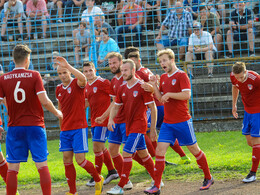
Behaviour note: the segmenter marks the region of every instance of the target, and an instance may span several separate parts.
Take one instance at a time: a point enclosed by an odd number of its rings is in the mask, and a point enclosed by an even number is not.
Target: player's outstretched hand
[[[233,116],[237,119],[238,118],[237,107],[238,106],[233,106],[232,111]]]
[[[63,68],[68,68],[70,66],[66,59],[60,56],[57,56],[54,61],[54,63],[55,63],[59,66]]]
[[[2,138],[2,134],[4,131],[4,130],[1,126],[0,129],[0,141]]]
[[[107,128],[108,126],[108,130],[114,132],[115,124],[113,120],[111,121],[109,120],[108,124]]]
[[[61,111],[59,110],[57,110],[57,114],[55,116],[61,120],[63,119],[63,115]]]
[[[96,123],[101,124],[106,120],[101,116],[99,118],[98,116],[95,120]]]

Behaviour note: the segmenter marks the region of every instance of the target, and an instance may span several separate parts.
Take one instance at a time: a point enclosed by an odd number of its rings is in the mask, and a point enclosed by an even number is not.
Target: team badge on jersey
[[[176,83],[176,79],[173,79],[172,81],[172,85],[175,85]]]
[[[138,93],[138,91],[134,91],[133,94],[134,97],[137,97]]]
[[[93,90],[94,93],[98,92],[97,91],[97,87],[94,87]]]
[[[251,90],[253,89],[253,86],[250,84],[248,84],[248,89]]]
[[[70,86],[67,90],[67,91],[70,95],[71,91],[71,87]]]

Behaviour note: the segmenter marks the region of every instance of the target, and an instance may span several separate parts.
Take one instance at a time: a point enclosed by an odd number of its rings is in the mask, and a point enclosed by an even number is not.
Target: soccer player
[[[102,115],[109,116],[105,112],[109,113],[110,109],[108,109],[110,105],[110,81],[106,79],[100,78],[102,77],[96,75],[96,71],[95,66],[92,62],[84,62],[83,67],[83,73],[86,77],[88,82],[87,83],[85,90],[86,105],[90,106],[91,118],[91,126],[93,145],[93,149],[95,156],[95,165],[97,170],[100,175],[101,173],[103,163],[105,164],[108,170],[108,174],[104,182],[104,185],[110,183],[113,179],[117,179],[119,176],[114,168],[109,152],[106,147],[105,143],[109,135],[109,132],[107,128],[108,117],[104,118],[104,120],[100,123],[96,122],[97,117],[102,117]],[[92,178],[87,184],[88,186],[92,186],[95,182]]]
[[[145,143],[144,135],[147,129],[147,120],[146,113],[147,105],[151,110],[151,140],[157,140],[156,125],[157,115],[156,111],[156,107],[153,98],[152,93],[144,91],[144,90],[141,86],[143,82],[136,78],[135,73],[135,65],[133,61],[129,59],[123,60],[123,64],[121,67],[122,76],[125,82],[124,84],[119,87],[118,91],[116,96],[115,103],[111,109],[108,126],[111,132],[115,126],[114,118],[115,118],[121,106],[124,106],[124,110],[126,122],[126,131],[127,139],[125,145],[123,149],[123,166],[120,181],[116,186],[107,191],[107,194],[124,194],[123,188],[125,184],[129,181],[129,177],[132,166],[132,154],[136,152],[136,150],[143,163],[143,165],[146,169],[152,178],[154,179],[154,165],[153,161],[146,148]]]
[[[77,194],[76,185],[76,173],[75,168],[73,162],[73,157],[74,153],[77,164],[84,169],[94,178],[95,182],[95,194],[97,195],[101,194],[104,179],[98,173],[93,164],[89,161],[85,159],[85,153],[88,152],[88,127],[86,119],[85,108],[85,95],[86,77],[79,71],[73,67],[62,57],[56,57],[56,62],[58,65],[57,69],[58,75],[62,83],[56,87],[56,97],[58,100],[58,108],[62,111],[63,115],[63,120],[60,120],[61,133],[60,134],[60,147],[59,151],[63,153],[63,160],[65,168],[65,174],[70,190],[67,194],[72,195]],[[70,77],[72,73],[76,77],[74,78]]]
[[[6,145],[7,161],[9,164],[6,180],[6,189],[7,195],[15,195],[17,190],[17,177],[20,166],[20,162],[26,162],[28,157],[28,150],[30,150],[31,154],[39,173],[42,192],[45,195],[51,195],[51,179],[47,163],[47,157],[48,153],[47,148],[47,143],[42,105],[49,111],[53,113],[57,117],[61,119],[63,117],[61,112],[55,108],[46,93],[40,74],[36,71],[28,70],[30,62],[30,56],[31,50],[25,45],[19,44],[14,47],[13,54],[12,53],[15,64],[15,70],[5,74],[0,77],[0,99],[2,104],[4,98],[6,98],[6,102],[9,116],[8,128],[6,140]]]
[[[128,58],[134,61],[134,62],[136,66],[136,74],[142,79],[146,82],[150,82],[150,77],[154,75],[153,74],[149,69],[142,66],[141,64],[141,60],[140,56],[139,51],[136,50],[136,52],[132,52],[128,54]],[[148,117],[147,115],[148,121],[148,130],[145,136],[145,140],[146,142],[147,148],[152,157],[155,157],[155,152],[157,145],[157,140],[153,141],[152,143],[149,134],[150,136],[150,129],[149,131],[151,118],[150,115],[150,110],[147,111]],[[179,154],[181,158],[179,162],[179,164],[189,164],[191,161],[189,157],[187,157],[183,150],[180,146],[177,139],[176,140],[174,144],[175,145],[170,145],[170,146],[175,152]],[[163,104],[159,102],[159,101],[154,94],[155,105],[156,103],[157,109],[157,122],[156,127],[160,129],[163,121],[164,115],[164,108]],[[173,164],[166,161],[165,160],[167,166],[167,162],[169,164]],[[133,46],[132,49],[133,51]]]
[[[176,66],[175,61],[175,57],[174,52],[170,49],[166,49],[158,52],[159,63],[165,72],[165,74],[161,75],[159,89],[157,85],[157,81],[155,76],[151,77],[150,82],[152,82],[157,98],[164,104],[165,114],[163,123],[161,127],[158,140],[158,144],[156,149],[155,172],[155,182],[154,186],[144,192],[150,194],[160,194],[160,183],[165,166],[165,155],[168,148],[170,144],[174,144],[175,140],[178,139],[180,145],[186,145],[189,150],[195,157],[197,161],[198,166],[203,170],[204,174],[204,181],[202,187],[200,187],[200,190],[204,190],[208,189],[214,182],[213,177],[211,176],[205,154],[201,151],[197,143],[194,131],[191,117],[188,110],[187,101],[191,95],[191,89],[190,82],[186,73],[180,70]]]
[[[252,147],[252,165],[251,170],[247,176],[247,177],[243,179],[243,182],[248,183],[252,182],[256,180],[256,173],[258,168],[260,157],[260,131],[259,133],[260,125],[260,104],[259,106],[260,98],[260,77],[257,73],[253,71],[247,70],[244,62],[237,62],[233,65],[230,77],[232,84],[232,112],[234,117],[238,119],[237,107],[237,103],[239,92],[241,93],[242,101],[244,105],[245,112],[244,115],[242,133],[246,138],[248,145]]]

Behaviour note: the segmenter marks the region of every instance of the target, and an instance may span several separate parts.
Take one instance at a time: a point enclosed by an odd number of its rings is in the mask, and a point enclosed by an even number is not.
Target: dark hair
[[[131,58],[135,58],[140,59],[140,55],[139,52],[132,52],[128,54],[128,59]]]
[[[110,59],[116,57],[117,57],[120,62],[122,61],[122,55],[119,53],[115,52],[111,52],[107,54],[106,59]]]
[[[86,29],[87,23],[85,21],[81,21],[79,24],[79,25],[83,25]]]
[[[103,31],[104,34],[109,35],[107,29],[106,28],[102,28],[99,32],[99,36]]]
[[[205,3],[201,3],[199,6],[199,11],[202,11],[203,9],[207,10],[207,5]]]
[[[83,67],[90,67],[95,68],[95,66],[93,62],[89,61],[85,61],[83,64]]]
[[[16,64],[20,64],[24,62],[26,58],[27,58],[29,57],[27,56],[31,54],[31,50],[30,49],[27,45],[19,44],[17,45],[16,45],[14,49],[12,54],[14,61]]]
[[[240,74],[240,73],[245,71],[246,70],[246,66],[244,62],[237,62],[233,65],[232,70],[232,72],[235,74]]]
[[[124,54],[125,59],[127,59],[129,54],[129,53],[134,52],[139,52],[141,51],[137,48],[132,46],[130,46],[126,48]]]

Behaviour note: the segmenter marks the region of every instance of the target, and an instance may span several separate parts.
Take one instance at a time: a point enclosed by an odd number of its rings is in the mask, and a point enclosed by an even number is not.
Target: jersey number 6
[[[18,81],[15,88],[14,93],[14,98],[17,103],[23,103],[24,102],[26,98],[25,91],[21,88],[19,88],[21,81]],[[18,93],[20,92],[22,96],[20,100],[18,98]]]

